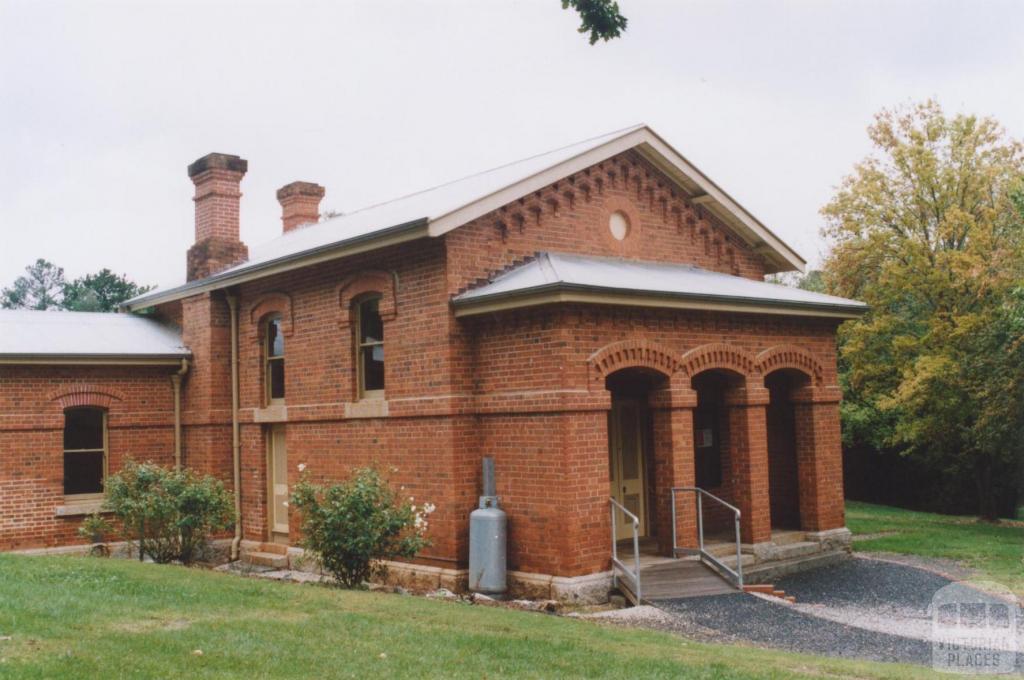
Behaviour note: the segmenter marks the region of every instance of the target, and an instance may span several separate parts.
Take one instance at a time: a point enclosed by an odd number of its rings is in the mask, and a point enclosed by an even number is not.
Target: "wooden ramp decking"
[[[661,558],[644,556],[641,561],[640,577],[642,602],[655,602],[660,600],[735,593],[740,591],[710,567],[697,559],[683,559]],[[640,604],[626,579],[619,579],[619,586],[627,598],[634,604]]]

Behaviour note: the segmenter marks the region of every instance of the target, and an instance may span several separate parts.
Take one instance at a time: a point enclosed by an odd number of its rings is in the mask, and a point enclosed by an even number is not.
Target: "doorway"
[[[770,393],[770,400],[766,413],[770,509],[771,525],[773,529],[799,529],[801,525],[799,498],[800,493],[797,452],[797,425],[795,407],[791,399],[791,392],[807,380],[795,372],[783,370],[770,374],[764,382]]]
[[[641,414],[643,410],[637,399],[618,399],[613,401],[609,419],[610,476],[611,496],[640,520],[639,536],[646,536],[646,518],[644,442]],[[632,537],[632,522],[624,513],[616,512],[616,535],[620,538]]]
[[[609,476],[611,497],[640,519],[639,537],[650,536],[650,527],[655,524],[651,504],[651,491],[653,487],[653,425],[649,400],[651,392],[664,387],[666,377],[656,372],[641,368],[628,368],[609,375],[604,383],[611,394],[611,409],[608,416]],[[620,512],[615,512],[615,535],[621,540],[632,539],[633,533],[632,521]]]
[[[288,483],[288,469],[285,430],[284,425],[275,425],[270,428],[268,440],[268,494],[270,498],[269,509],[269,529],[272,542],[287,544],[289,530],[288,507],[289,488]]]

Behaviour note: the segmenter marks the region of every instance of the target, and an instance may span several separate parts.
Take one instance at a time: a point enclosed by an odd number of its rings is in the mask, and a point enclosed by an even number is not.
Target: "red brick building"
[[[418,501],[432,502],[431,546],[407,573],[450,585],[465,577],[469,514],[478,501],[482,456],[496,459],[498,495],[509,516],[509,565],[517,586],[565,597],[608,588],[611,553],[610,497],[636,514],[645,550],[672,553],[672,487],[702,487],[738,507],[746,551],[770,556],[775,532],[800,532],[800,540],[833,548],[844,536],[835,339],[838,324],[865,311],[861,303],[765,283],[765,274],[803,268],[798,255],[650,129],[640,125],[345,215],[318,221],[323,187],[300,181],[280,189],[283,234],[251,251],[240,239],[239,205],[246,160],[213,153],[188,166],[195,189],[195,243],[187,253],[187,283],[132,299],[122,315],[4,312],[0,324],[18,329],[0,350],[0,549],[21,549],[74,544],[76,521],[102,498],[102,479],[128,457],[182,464],[220,476],[238,490],[241,520],[234,547],[243,553],[296,544],[298,519],[284,501],[302,463],[315,479],[338,479],[357,466],[380,465]],[[675,541],[691,548],[697,541],[694,498],[680,491]],[[40,342],[28,318],[66,319],[60,340]],[[706,506],[708,533],[729,528],[730,516]],[[616,522],[619,538],[632,537],[632,521]]]

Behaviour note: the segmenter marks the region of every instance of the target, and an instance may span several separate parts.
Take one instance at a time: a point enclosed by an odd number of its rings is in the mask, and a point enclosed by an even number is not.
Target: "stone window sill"
[[[287,412],[287,406],[283,404],[272,404],[266,407],[254,409],[254,421],[258,423],[271,423],[286,422],[288,417]]]
[[[55,516],[60,517],[71,517],[89,515],[93,514],[100,510],[103,503],[103,499],[95,499],[97,500],[79,501],[71,501],[64,505],[55,507]]]
[[[374,398],[369,398],[358,401],[345,403],[345,418],[374,418],[387,417],[389,410],[388,402],[384,399]]]

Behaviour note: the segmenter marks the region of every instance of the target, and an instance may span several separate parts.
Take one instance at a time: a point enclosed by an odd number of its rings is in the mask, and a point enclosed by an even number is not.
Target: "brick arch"
[[[759,369],[755,357],[738,347],[722,343],[712,343],[699,346],[688,351],[680,359],[681,368],[690,379],[703,371],[718,369],[731,371],[745,377],[749,377],[759,375]]]
[[[621,369],[639,367],[651,369],[670,377],[679,370],[681,364],[672,351],[647,340],[624,340],[607,345],[588,357],[587,362],[591,369],[592,379],[594,383],[603,387],[603,380],[609,375]]]
[[[47,396],[48,400],[57,402],[62,410],[77,407],[95,407],[109,409],[114,401],[123,401],[125,397],[124,393],[116,388],[88,383],[77,383],[63,386],[52,391]]]
[[[346,277],[337,287],[336,294],[342,312],[340,316],[340,325],[347,326],[351,324],[352,318],[351,310],[353,301],[360,296],[369,293],[377,293],[381,295],[381,300],[379,306],[379,312],[383,321],[390,321],[395,318],[397,310],[396,296],[397,290],[397,274],[391,273],[381,270],[365,270]]]
[[[286,337],[291,336],[293,332],[293,316],[291,296],[283,292],[271,292],[258,297],[249,312],[251,336],[255,339],[259,339],[261,332],[261,325],[266,318],[273,314],[279,315],[281,319],[281,326],[282,334]]]
[[[775,346],[765,350],[757,355],[756,360],[762,374],[766,376],[770,373],[782,369],[793,369],[805,374],[811,379],[814,385],[819,386],[823,383],[824,377],[823,367],[813,354],[807,350],[798,346],[789,344]]]

